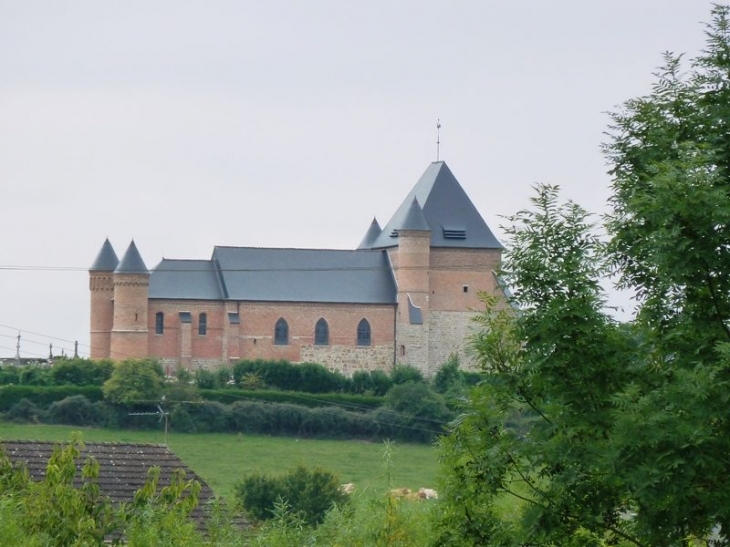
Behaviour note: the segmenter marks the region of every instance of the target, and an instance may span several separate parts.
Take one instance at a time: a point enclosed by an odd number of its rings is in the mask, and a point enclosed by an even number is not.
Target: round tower
[[[114,272],[113,279],[114,306],[113,311],[113,326],[111,334],[111,343],[110,358],[117,360],[132,358],[144,358],[148,356],[148,318],[149,272],[140,255],[133,240]]]
[[[89,270],[90,308],[90,358],[95,359],[110,358],[111,334],[113,326],[114,304],[114,290],[113,273],[119,264],[119,260],[112,246],[107,238]]]
[[[396,229],[398,244],[397,249],[391,254],[397,285],[397,294],[398,308],[396,322],[396,358],[398,362],[414,366],[420,369],[425,373],[429,374],[429,293],[430,281],[429,277],[430,259],[431,231],[418,201],[414,198],[399,228]]]

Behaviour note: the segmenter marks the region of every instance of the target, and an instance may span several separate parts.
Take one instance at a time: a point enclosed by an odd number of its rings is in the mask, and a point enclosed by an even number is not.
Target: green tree
[[[163,392],[164,380],[164,372],[159,362],[151,359],[130,359],[115,364],[111,377],[102,386],[105,399],[113,403],[126,404],[133,404],[143,402],[159,401]]]
[[[730,531],[730,409],[727,404],[730,382],[730,137],[730,25],[727,6],[714,7],[705,51],[684,70],[679,58],[669,55],[650,95],[629,101],[615,114],[605,149],[614,179],[606,245],[598,237],[589,215],[574,203],[559,204],[556,187],[539,186],[532,210],[512,216],[503,274],[511,287],[516,314],[503,310],[492,300],[478,319],[480,329],[473,341],[485,378],[472,395],[468,410],[442,444],[445,475],[439,524],[440,545],[589,545],[684,546],[702,543],[714,527]],[[634,293],[639,308],[634,321],[620,326],[607,314],[600,282],[608,270],[617,274],[620,286]]]

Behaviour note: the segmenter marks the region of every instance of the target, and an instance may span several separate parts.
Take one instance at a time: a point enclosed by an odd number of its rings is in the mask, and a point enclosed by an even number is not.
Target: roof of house
[[[211,488],[168,448],[162,445],[127,443],[100,443],[86,442],[81,452],[81,457],[77,463],[76,485],[82,484],[80,471],[88,457],[94,457],[99,465],[98,483],[101,494],[109,498],[113,504],[129,503],[133,502],[135,494],[146,483],[149,468],[156,466],[160,468],[158,488],[168,486],[176,470],[183,469],[188,480],[193,479],[200,483],[201,487],[198,506],[191,515],[194,520],[200,524],[205,520],[204,505],[215,497]],[[45,478],[47,465],[55,446],[62,444],[48,441],[4,440],[0,445],[13,465],[25,467],[33,481],[41,481]]]
[[[502,249],[501,245],[489,228],[445,162],[439,161],[431,163],[414,187],[376,238],[370,242],[366,237],[358,248],[365,249],[387,248],[398,245],[397,231],[406,229],[412,218],[411,211],[414,199],[420,204],[426,222],[431,231],[431,247],[442,247]]]
[[[117,267],[119,263],[119,260],[108,238],[107,238],[104,243],[95,260],[90,269],[90,271],[114,271]]]
[[[149,297],[160,299],[192,299],[248,301],[377,304],[395,304],[397,290],[386,252],[378,250],[369,251],[235,247],[218,247],[214,248],[212,259],[208,261],[182,260],[164,260],[151,272]]]

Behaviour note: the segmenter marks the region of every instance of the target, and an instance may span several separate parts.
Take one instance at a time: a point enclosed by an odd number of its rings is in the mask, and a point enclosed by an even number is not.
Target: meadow
[[[286,471],[300,464],[320,467],[338,474],[342,483],[353,482],[361,489],[381,492],[393,487],[407,487],[413,489],[436,486],[438,464],[436,450],[433,446],[401,443],[389,443],[390,466],[384,456],[386,444],[360,441],[318,440],[236,434],[210,434],[167,433],[167,446],[202,478],[219,495],[230,499],[236,483],[246,472],[257,471],[273,474]],[[35,440],[68,441],[73,431],[80,431],[85,442],[123,442],[164,444],[164,433],[159,431],[115,430],[54,425],[17,424],[0,422],[0,440]]]

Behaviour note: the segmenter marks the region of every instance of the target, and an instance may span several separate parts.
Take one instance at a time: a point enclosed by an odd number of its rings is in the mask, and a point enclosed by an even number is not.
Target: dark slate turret
[[[115,270],[115,273],[128,274],[148,274],[149,272],[133,240]]]
[[[119,260],[108,238],[107,238],[89,270],[92,271],[114,271],[119,264]]]
[[[425,217],[422,209],[418,202],[417,198],[414,198],[402,221],[401,225],[393,228],[396,231],[430,231],[429,225]]]
[[[358,247],[358,249],[368,249],[377,238],[381,234],[382,230],[376,218],[374,217],[372,222],[365,235]]]

